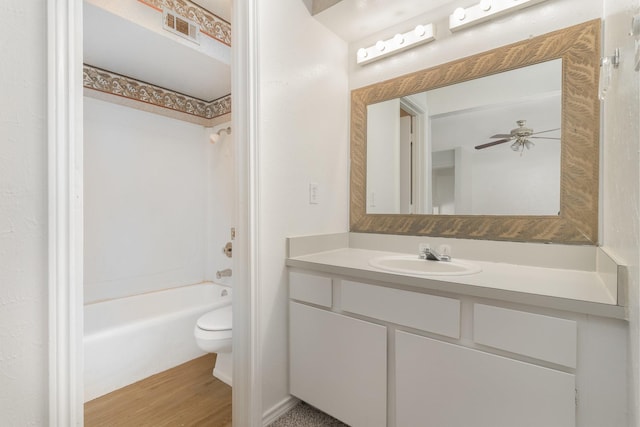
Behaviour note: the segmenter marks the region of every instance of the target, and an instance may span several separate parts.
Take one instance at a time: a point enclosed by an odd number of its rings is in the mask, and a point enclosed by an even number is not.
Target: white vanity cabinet
[[[562,427],[575,426],[575,379],[574,375],[445,342],[400,331],[395,331],[396,423],[397,427],[426,426],[451,427],[518,427],[531,426]]]
[[[383,427],[387,425],[387,332],[386,327],[290,300],[290,393],[353,427]],[[290,278],[290,296],[295,296],[304,302],[321,301],[330,289],[332,280],[328,279],[328,288],[323,291],[318,289],[318,280],[303,274]],[[298,285],[304,285],[306,279],[316,290],[310,293],[299,292]]]
[[[396,288],[392,285],[374,284],[292,270],[290,274],[290,393],[352,426],[425,427],[576,427],[577,322],[573,320],[496,306],[467,297],[445,296]]]

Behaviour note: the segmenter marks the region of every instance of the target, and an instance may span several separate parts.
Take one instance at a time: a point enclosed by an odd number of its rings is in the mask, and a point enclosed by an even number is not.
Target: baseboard
[[[288,396],[277,404],[268,410],[263,414],[263,421],[262,425],[265,427],[272,423],[277,419],[286,413],[299,403],[298,399],[292,396]]]

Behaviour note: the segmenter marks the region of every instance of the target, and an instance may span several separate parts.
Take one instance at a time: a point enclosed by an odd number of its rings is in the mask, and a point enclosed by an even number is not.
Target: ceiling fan
[[[510,147],[514,151],[518,151],[522,152],[524,148],[531,149],[535,144],[528,139],[550,139],[559,140],[561,139],[556,137],[532,136],[544,133],[558,130],[561,128],[552,129],[538,132],[534,132],[533,129],[526,127],[526,120],[518,120],[516,123],[518,124],[518,128],[512,129],[509,134],[497,134],[490,137],[491,138],[502,138],[498,140],[475,146],[475,149],[479,150],[508,142],[514,140]]]

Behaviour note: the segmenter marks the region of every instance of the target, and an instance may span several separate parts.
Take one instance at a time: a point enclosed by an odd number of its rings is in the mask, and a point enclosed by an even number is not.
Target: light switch
[[[309,183],[309,204],[319,204],[319,185],[316,183]]]

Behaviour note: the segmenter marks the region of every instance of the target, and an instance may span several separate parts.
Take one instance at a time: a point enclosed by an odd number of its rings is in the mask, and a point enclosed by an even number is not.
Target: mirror
[[[600,52],[600,20],[589,22],[352,91],[351,122],[351,198],[350,213],[351,231],[362,232],[502,240],[583,244],[597,244],[599,174],[598,170],[600,105],[597,92]],[[490,90],[493,84],[503,89],[505,75],[509,80],[518,79],[529,83],[514,92]],[[414,140],[417,134],[423,138],[404,147],[398,142],[413,125]],[[539,75],[548,68],[554,77],[540,80]],[[469,96],[471,91],[485,91],[485,95]],[[471,122],[486,126],[481,129]]]
[[[560,210],[560,147],[562,59],[549,61],[399,98],[367,105],[367,213],[403,214],[482,215],[557,215]]]

